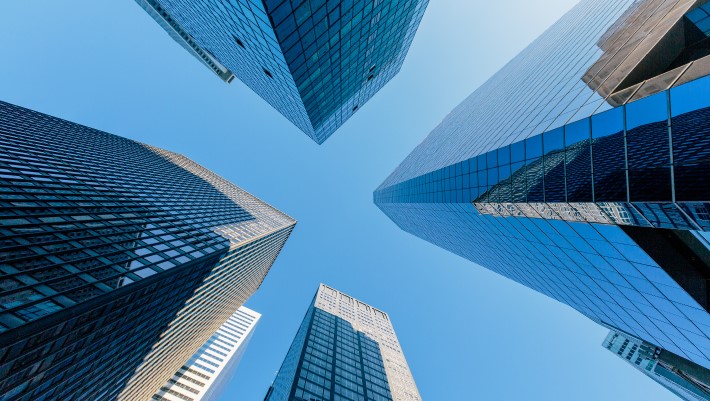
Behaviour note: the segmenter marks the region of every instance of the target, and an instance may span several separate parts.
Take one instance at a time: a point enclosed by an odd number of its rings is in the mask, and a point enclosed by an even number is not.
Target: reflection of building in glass
[[[259,286],[295,225],[295,221],[227,181],[180,155],[5,103],[0,103],[0,190],[2,194],[0,285],[0,395],[3,400],[72,399],[130,400],[149,399]]]
[[[705,401],[710,400],[710,388],[708,384],[709,370],[670,353],[644,341],[634,338],[612,330],[603,342],[603,346],[620,357],[669,390],[683,399],[691,401]]]
[[[238,309],[170,379],[153,395],[152,400],[163,401],[218,401],[227,383],[234,374],[250,340],[261,315],[243,306]]]
[[[575,308],[592,319],[710,369],[710,249],[707,232],[710,228],[710,63],[706,53],[708,42],[699,36],[709,6],[707,2],[649,0],[584,0],[450,113],[375,191],[374,201],[400,228]],[[633,74],[618,69],[642,65],[665,49],[673,53],[660,69],[635,68]],[[685,26],[683,40],[671,41],[677,23]],[[626,76],[636,91],[620,101],[619,93],[627,90]],[[656,78],[667,75],[671,67],[675,78],[662,86]],[[619,82],[609,87],[611,77]]]
[[[277,0],[254,1],[236,0],[229,2],[214,0],[136,0],[179,44],[228,83],[236,76],[317,143],[321,144],[391,79],[399,72],[429,0],[374,1],[360,0],[341,2],[312,0],[300,2]]]
[[[293,401],[318,400],[325,401],[348,400],[415,401],[421,399],[391,323],[387,314],[345,294],[321,284],[312,304],[309,308],[275,380],[265,397],[265,401]]]

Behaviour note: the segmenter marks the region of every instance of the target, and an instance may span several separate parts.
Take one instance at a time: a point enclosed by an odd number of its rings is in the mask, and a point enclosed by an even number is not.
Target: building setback
[[[260,285],[295,225],[294,220],[184,156],[13,105],[0,102],[0,240],[0,398],[8,401],[49,399],[148,400]]]
[[[181,368],[153,395],[152,399],[158,401],[218,401],[226,384],[233,376],[253,334],[261,315],[243,306],[229,318]]]
[[[710,318],[709,311],[710,234],[710,68],[710,3],[690,0],[583,0],[471,95],[454,109],[374,192],[374,202],[400,228],[570,306],[599,323],[646,342],[703,367],[710,368]]]
[[[429,0],[374,1],[370,0],[335,1],[317,0],[296,1],[282,0],[251,1],[247,0],[135,0],[177,42],[227,83],[237,77],[318,144],[322,143],[391,79],[399,72]]]
[[[307,312],[273,384],[268,391],[264,401],[302,401],[316,399],[323,401],[351,400],[404,401],[421,401],[419,393],[390,320],[387,314],[321,283],[313,302]]]

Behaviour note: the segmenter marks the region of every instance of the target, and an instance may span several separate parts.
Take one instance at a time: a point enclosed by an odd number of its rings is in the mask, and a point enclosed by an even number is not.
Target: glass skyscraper
[[[187,158],[180,155],[0,101],[0,249],[0,397],[3,401],[56,399],[65,400],[147,400],[184,364],[260,285],[295,225],[294,220]]]
[[[261,315],[243,306],[236,311],[181,368],[153,395],[152,400],[159,401],[218,401],[227,383],[233,376],[252,336]]]
[[[180,45],[228,83],[236,76],[317,143],[321,144],[360,108],[400,70],[429,0],[400,0],[386,1],[364,0],[333,1],[319,0],[136,0]]]
[[[603,342],[603,346],[631,365],[681,398],[688,401],[710,401],[710,387],[707,376],[708,370],[646,342],[612,330]]]
[[[308,401],[312,400],[329,401],[422,401],[389,317],[386,313],[325,285],[321,284],[313,301],[308,310],[274,382],[268,391],[264,401]]]
[[[375,191],[374,202],[400,228],[570,306],[599,323],[645,341],[703,367],[710,368],[709,280],[710,276],[710,90],[710,5],[704,1],[648,0],[583,0],[471,95],[454,109]]]

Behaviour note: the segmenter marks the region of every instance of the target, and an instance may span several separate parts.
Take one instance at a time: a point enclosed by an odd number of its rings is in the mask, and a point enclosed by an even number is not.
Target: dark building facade
[[[169,34],[189,52],[229,84],[236,76],[317,143],[321,144],[391,79],[399,72],[429,0],[374,1],[370,0],[330,1],[322,0],[268,0],[260,1],[238,0],[136,0]]]
[[[5,103],[0,103],[0,273],[0,397],[3,401],[56,399],[127,400],[148,399],[210,336],[257,289],[295,226],[294,220],[181,155]]]
[[[328,286],[321,284],[312,304],[308,310],[273,384],[265,397],[265,401],[304,401],[308,400],[335,401],[345,400],[380,401],[420,401],[421,399],[389,318],[387,314],[357,300]]]
[[[710,320],[708,298],[710,263],[710,90],[710,42],[708,30],[710,4],[704,1],[646,0],[584,0],[453,110],[374,192],[374,202],[400,228],[566,304],[599,323],[645,341],[703,367],[710,368]]]

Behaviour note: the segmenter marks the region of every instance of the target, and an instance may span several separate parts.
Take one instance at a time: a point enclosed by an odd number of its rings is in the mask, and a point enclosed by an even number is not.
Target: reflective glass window
[[[626,179],[624,125],[624,114],[622,108],[616,108],[593,116],[591,120],[592,130],[592,151],[594,182],[594,191],[595,201],[627,201]]]
[[[564,128],[558,128],[543,134],[544,147],[545,183],[545,202],[562,202],[566,201],[565,186],[565,163],[564,140]]]
[[[571,124],[565,127],[565,142],[566,146],[565,159],[566,181],[567,200],[570,202],[592,202],[592,170],[590,119],[585,119]]]
[[[672,199],[671,190],[670,157],[670,149],[668,125],[668,113],[667,92],[663,92],[630,103],[626,106],[628,167],[629,171],[629,192],[631,201],[668,201]]]
[[[708,199],[708,191],[707,180],[710,175],[710,115],[710,76],[674,88],[670,91],[672,115],[671,122],[671,130],[673,146],[673,156],[676,200],[681,201],[704,201]]]

